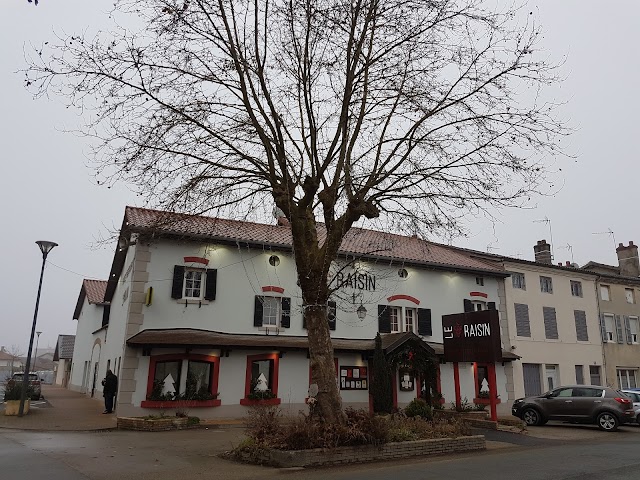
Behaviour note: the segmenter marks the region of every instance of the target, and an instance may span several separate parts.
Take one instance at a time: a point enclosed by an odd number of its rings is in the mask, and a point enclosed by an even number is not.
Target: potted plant
[[[5,415],[10,416],[17,416],[19,412],[19,408],[22,390],[22,384],[14,381],[9,381],[6,386],[4,395],[5,409]],[[33,394],[33,388],[28,384],[24,406],[24,413],[28,413],[30,406],[30,399]]]

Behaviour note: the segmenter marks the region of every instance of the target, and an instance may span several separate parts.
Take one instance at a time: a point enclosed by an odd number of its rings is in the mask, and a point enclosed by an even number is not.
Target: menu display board
[[[368,390],[368,371],[367,367],[359,366],[341,366],[339,371],[340,375],[340,390]]]

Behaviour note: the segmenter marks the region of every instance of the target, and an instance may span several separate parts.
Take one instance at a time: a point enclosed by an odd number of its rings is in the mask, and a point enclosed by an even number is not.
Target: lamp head
[[[36,243],[39,247],[44,257],[55,247],[59,245],[58,244],[54,242],[48,241],[38,240],[40,241],[36,241]]]
[[[357,315],[360,320],[364,320],[367,314],[367,309],[361,304],[357,309],[356,311]]]

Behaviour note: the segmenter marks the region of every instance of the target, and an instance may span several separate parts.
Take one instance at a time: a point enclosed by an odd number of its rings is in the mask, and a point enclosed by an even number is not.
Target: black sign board
[[[502,360],[502,354],[498,310],[479,311],[448,315],[442,317],[444,349],[444,361],[449,362],[497,362]]]

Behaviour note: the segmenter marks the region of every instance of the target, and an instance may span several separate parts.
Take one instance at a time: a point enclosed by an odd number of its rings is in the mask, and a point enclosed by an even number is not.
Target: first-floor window
[[[262,324],[264,326],[276,326],[279,324],[280,314],[280,299],[273,297],[264,297],[263,307]]]
[[[390,312],[391,332],[401,332],[401,307],[391,307]]]
[[[405,327],[404,331],[409,332],[414,332],[414,327],[416,323],[416,310],[411,308],[407,308],[406,310],[405,308]]]
[[[636,379],[636,371],[632,369],[617,369],[618,386],[621,389],[637,388]]]
[[[200,299],[203,295],[203,285],[204,271],[198,270],[187,269],[185,273],[184,282],[184,298]]]
[[[600,366],[589,365],[590,377],[590,384],[593,385],[601,385],[601,383]]]
[[[631,342],[634,344],[638,344],[639,324],[638,317],[629,317],[629,322],[630,332]]]
[[[606,339],[609,343],[614,341],[615,329],[615,323],[614,316],[609,314],[604,315],[606,335]]]
[[[475,311],[480,311],[487,310],[487,306],[486,302],[477,300],[473,300],[472,302],[474,310]]]

